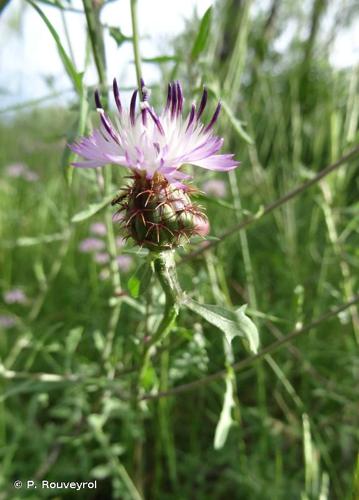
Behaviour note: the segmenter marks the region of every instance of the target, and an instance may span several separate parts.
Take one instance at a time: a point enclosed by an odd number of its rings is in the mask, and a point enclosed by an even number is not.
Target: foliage
[[[108,202],[126,181],[120,169],[106,170],[104,176],[93,170],[76,170],[70,186],[65,169],[70,169],[66,143],[95,119],[93,104],[58,35],[53,34],[76,90],[69,109],[47,106],[1,115],[0,185],[1,297],[10,289],[21,288],[28,298],[27,303],[0,303],[0,317],[11,317],[15,326],[0,325],[1,381],[0,419],[1,453],[0,498],[53,498],[54,490],[13,490],[13,480],[86,481],[97,479],[98,489],[72,493],[75,498],[222,499],[348,499],[358,494],[357,450],[359,425],[357,407],[359,319],[355,304],[330,320],[325,319],[272,354],[260,351],[336,306],[348,302],[358,289],[358,157],[356,153],[330,175],[240,231],[225,235],[228,229],[312,177],[358,144],[358,68],[339,70],[330,65],[331,42],[320,34],[327,11],[319,0],[309,2],[311,8],[305,13],[299,2],[272,2],[266,10],[259,2],[224,0],[188,25],[185,32],[151,64],[160,64],[164,82],[176,76],[184,83],[186,96],[200,91],[203,83],[224,103],[220,123],[227,151],[234,151],[242,166],[230,175],[196,172],[195,183],[200,189],[208,179],[226,180],[227,195],[222,199],[215,195],[199,196],[211,222],[211,247],[193,258],[191,251],[198,251],[198,240],[177,256],[177,274],[188,301],[162,342],[155,347],[141,374],[142,390],[137,392],[143,349],[160,324],[165,298],[146,254],[120,241]],[[248,320],[255,352],[257,345],[255,322],[260,334],[259,356],[256,363],[236,337],[230,345],[216,328],[230,328],[231,339],[235,323]],[[105,223],[105,234],[97,237],[109,255],[109,263],[98,263],[92,253],[81,253],[80,243],[91,234],[93,222]],[[308,27],[305,37],[294,37],[282,54],[276,44],[289,21]],[[40,177],[36,182],[9,175],[8,165],[21,161]],[[329,4],[338,27],[347,23],[347,12],[335,1]],[[134,40],[111,27],[111,34],[118,36],[119,52]],[[118,268],[117,254],[134,260],[132,269]],[[236,373],[233,363],[246,361],[246,367]],[[164,92],[153,90],[154,101]],[[243,315],[242,304],[247,304],[248,317]],[[60,4],[64,12],[71,3]],[[209,376],[222,370],[220,378]]]

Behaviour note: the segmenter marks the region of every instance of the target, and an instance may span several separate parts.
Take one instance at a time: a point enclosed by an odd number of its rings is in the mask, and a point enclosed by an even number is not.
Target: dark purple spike
[[[103,125],[108,133],[115,142],[119,144],[119,141],[117,136],[113,128],[111,123],[105,113],[104,113],[102,109],[100,113],[100,118]]]
[[[175,83],[173,83],[172,90],[172,94],[171,113],[171,118],[173,119],[175,115],[177,108],[177,87]]]
[[[118,111],[121,116],[122,113],[122,107],[119,90],[116,78],[114,78],[113,83],[113,91],[116,104]]]
[[[167,100],[165,108],[165,111],[168,111],[169,108],[171,103],[172,97],[172,86],[170,82],[168,85],[168,87]]]
[[[163,134],[164,136],[164,131],[162,125],[158,116],[154,113],[150,107],[148,107],[146,108],[148,112],[153,120],[158,129],[162,136]]]
[[[141,112],[142,121],[143,125],[146,125],[147,123],[147,109],[145,108],[146,109],[142,109]]]
[[[191,107],[191,111],[190,112],[188,124],[186,128],[186,132],[192,124],[193,122],[194,121],[196,108],[194,102]]]
[[[146,102],[148,99],[148,92],[145,86],[145,83],[143,78],[140,79],[141,86],[141,90],[142,102]],[[142,121],[143,125],[146,125],[147,123],[147,109],[145,108],[141,110]]]
[[[148,90],[145,85],[143,78],[141,78],[141,87],[142,101],[148,101],[149,94]]]
[[[211,129],[217,120],[220,112],[221,110],[221,103],[219,102],[211,119],[209,123],[205,128],[204,131],[207,132]]]
[[[208,94],[207,89],[204,87],[203,93],[197,113],[197,120],[200,118],[206,106]]]
[[[130,120],[132,125],[135,125],[135,117],[136,105],[136,101],[138,90],[136,89],[133,94],[131,99],[130,106]]]
[[[103,109],[103,107],[101,103],[99,92],[97,89],[96,89],[94,93],[95,104],[97,109]]]
[[[178,100],[177,109],[177,115],[178,115],[182,112],[184,97],[183,99],[183,94],[181,85],[179,81],[176,82],[177,96],[177,102]]]

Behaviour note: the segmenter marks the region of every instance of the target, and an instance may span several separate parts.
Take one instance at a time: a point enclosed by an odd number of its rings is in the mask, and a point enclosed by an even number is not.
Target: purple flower
[[[125,272],[128,272],[131,268],[133,265],[133,260],[131,256],[127,255],[121,255],[117,257],[117,261],[119,269]]]
[[[22,177],[27,170],[27,168],[25,164],[21,163],[15,163],[10,165],[6,168],[6,172],[9,177],[18,178],[18,177]]]
[[[29,182],[36,182],[39,178],[38,174],[30,170],[27,170],[24,174],[24,178]]]
[[[20,289],[13,289],[4,293],[3,296],[5,303],[10,304],[16,304],[14,303],[25,305],[28,301],[28,299],[24,292]]]
[[[9,165],[6,170],[6,172],[9,177],[18,178],[22,178],[29,182],[34,182],[38,180],[39,178],[38,174],[30,170],[25,164],[21,163],[16,163]]]
[[[169,84],[168,89],[167,103],[161,114],[157,115],[148,102],[148,92],[143,82],[140,111],[136,112],[137,89],[133,92],[129,113],[123,110],[116,79],[113,81],[113,91],[118,113],[118,119],[115,126],[103,108],[97,91],[95,95],[95,102],[101,121],[100,128],[94,130],[90,137],[83,137],[69,147],[85,160],[73,164],[74,166],[91,168],[103,166],[109,163],[119,164],[128,168],[134,173],[145,172],[147,179],[152,179],[156,171],[177,187],[186,188],[180,181],[191,177],[178,170],[185,164],[190,164],[211,170],[226,171],[236,168],[238,164],[231,154],[217,154],[222,147],[223,139],[213,134],[213,127],[218,117],[221,107],[219,102],[208,124],[202,124],[201,118],[206,107],[208,94],[205,88],[198,106],[193,103],[187,116],[183,118],[183,109],[184,99],[181,86],[178,81]]]
[[[94,255],[94,259],[96,263],[101,264],[105,264],[109,262],[110,257],[108,253],[104,252],[99,252]]]
[[[79,246],[79,250],[84,253],[96,252],[101,250],[105,247],[105,243],[100,239],[96,238],[87,238],[82,241],[81,242]]]
[[[13,317],[6,315],[0,315],[0,327],[7,329],[13,327],[16,323],[15,319]]]
[[[227,192],[227,187],[225,182],[221,180],[213,179],[206,181],[203,185],[203,189],[207,194],[222,198],[226,196]]]
[[[90,227],[90,232],[93,234],[100,236],[105,236],[107,231],[106,228],[105,224],[104,224],[100,222],[95,222],[97,223],[93,223]]]

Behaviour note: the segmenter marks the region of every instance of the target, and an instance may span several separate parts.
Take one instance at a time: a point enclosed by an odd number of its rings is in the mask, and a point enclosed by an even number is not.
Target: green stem
[[[94,59],[102,91],[105,91],[106,87],[106,69],[104,47],[99,18],[99,12],[100,10],[92,0],[83,0],[83,3],[90,40],[91,42]]]
[[[142,90],[141,79],[142,75],[141,66],[141,60],[139,46],[139,36],[137,14],[137,0],[131,0],[131,10],[132,30],[132,34],[134,57],[135,64],[137,83],[138,88],[141,101],[143,99]]]
[[[165,295],[166,302],[165,305],[164,315],[156,331],[151,338],[146,344],[142,356],[140,374],[140,381],[147,366],[151,353],[152,347],[162,341],[169,333],[179,313],[179,304],[182,293],[177,278],[174,256],[174,252],[171,250],[162,252],[156,255],[154,262],[155,271]]]

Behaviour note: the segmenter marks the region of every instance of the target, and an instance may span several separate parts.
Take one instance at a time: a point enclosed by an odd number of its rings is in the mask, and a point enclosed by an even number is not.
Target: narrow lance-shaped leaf
[[[72,217],[71,222],[75,223],[83,221],[89,218],[98,212],[103,208],[110,203],[113,198],[114,198],[115,194],[111,194],[106,197],[100,202],[91,204],[85,209],[80,212],[79,212]]]
[[[212,14],[212,7],[209,7],[202,18],[200,25],[199,30],[193,45],[191,53],[191,59],[193,60],[197,59],[200,54],[202,53],[206,46],[209,38],[211,24]]]
[[[234,390],[233,383],[232,374],[228,372],[226,379],[226,388],[223,405],[219,420],[216,427],[214,441],[214,448],[217,450],[221,449],[224,445],[227,439],[229,431],[234,422],[232,416],[232,409],[235,405],[233,394]]]
[[[109,32],[110,36],[114,39],[117,45],[117,47],[120,47],[123,43],[128,41],[132,41],[132,37],[124,35],[119,28],[115,27],[109,27]]]
[[[229,343],[237,336],[242,338],[252,353],[257,353],[259,345],[259,337],[257,327],[249,317],[245,315],[246,304],[235,311],[230,311],[222,307],[215,305],[201,304],[191,299],[187,299],[183,302],[185,306],[205,319],[206,321],[220,329],[224,333],[226,338]]]
[[[163,56],[158,56],[150,58],[142,58],[141,60],[146,63],[151,63],[158,64],[170,62],[177,62],[181,59],[177,56],[173,55],[161,55]]]
[[[133,275],[129,278],[128,283],[128,288],[132,297],[137,298],[146,291],[149,285],[154,272],[153,266],[153,262],[145,262],[144,264],[140,265]]]
[[[28,1],[38,13],[41,17],[45,23],[49,30],[55,42],[61,59],[63,63],[65,69],[68,75],[72,81],[74,85],[77,92],[81,94],[82,84],[82,74],[77,72],[71,60],[67,54],[62,44],[59,36],[57,32],[47,17],[41,9],[32,0],[28,0]]]

